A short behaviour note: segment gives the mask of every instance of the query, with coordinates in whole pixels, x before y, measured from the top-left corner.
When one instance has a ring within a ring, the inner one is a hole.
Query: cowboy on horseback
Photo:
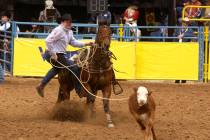
[[[79,67],[76,65],[70,60],[69,60],[65,57],[66,51],[68,44],[72,45],[72,46],[81,48],[85,46],[92,46],[95,44],[92,42],[84,43],[79,41],[74,38],[73,33],[71,29],[72,19],[70,14],[64,14],[61,18],[61,24],[57,27],[50,33],[46,39],[46,44],[47,48],[45,54],[46,60],[53,66],[48,72],[41,82],[36,88],[36,89],[38,93],[41,97],[44,97],[44,89],[47,84],[54,76],[58,74],[61,69],[62,68],[58,68],[61,67],[59,63],[61,63],[66,66],[70,67],[71,70],[78,76],[80,72],[79,71]],[[81,90],[81,86],[79,82],[80,81],[76,81],[76,85],[75,89],[78,95],[79,94],[80,95]]]

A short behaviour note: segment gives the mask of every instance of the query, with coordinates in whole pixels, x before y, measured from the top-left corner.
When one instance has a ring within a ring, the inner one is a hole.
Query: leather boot
[[[39,84],[36,88],[37,92],[39,96],[44,97],[44,89],[45,85],[43,84]]]

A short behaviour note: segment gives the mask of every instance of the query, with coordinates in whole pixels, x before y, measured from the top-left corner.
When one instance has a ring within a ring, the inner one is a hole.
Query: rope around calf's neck
[[[82,86],[86,91],[87,92],[91,95],[99,99],[113,101],[122,101],[130,99],[128,97],[126,98],[113,99],[107,98],[102,97],[95,95],[88,90],[83,84],[82,82],[72,70],[67,66],[66,66],[60,62],[56,60],[56,62],[71,72],[80,83]]]

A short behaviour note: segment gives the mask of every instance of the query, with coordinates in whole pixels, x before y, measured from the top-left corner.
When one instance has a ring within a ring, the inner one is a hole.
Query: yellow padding
[[[114,54],[117,58],[117,60],[113,60],[114,68],[115,69],[121,72],[115,72],[117,78],[120,79],[135,79],[135,43],[130,43],[122,42],[112,41],[111,45],[111,49],[110,49]]]
[[[39,51],[38,47],[41,46],[44,48],[45,48],[45,44],[44,40],[38,39],[23,39],[17,38],[19,39],[15,39],[14,46],[14,58],[13,71],[13,75],[18,76],[42,76],[46,74],[47,70],[49,70],[51,66],[46,62],[43,61]]]
[[[156,43],[150,42],[146,42],[142,43],[139,43],[136,50],[136,79],[179,79],[194,80],[198,80],[199,59],[198,54],[198,43],[171,43],[154,42]]]
[[[124,42],[112,41],[111,46],[111,50],[116,56],[118,60],[113,60],[114,68],[121,72],[115,72],[118,79],[179,79],[194,80],[198,80],[198,60],[199,52],[198,43],[173,43],[151,42],[141,42],[137,43],[133,42]],[[15,39],[14,52],[14,72],[13,70],[15,76],[44,76],[51,67],[48,63],[43,61],[40,55],[39,51],[38,46],[45,48],[44,40],[40,39],[27,39],[19,38]],[[72,47],[68,47],[69,50],[76,50]]]

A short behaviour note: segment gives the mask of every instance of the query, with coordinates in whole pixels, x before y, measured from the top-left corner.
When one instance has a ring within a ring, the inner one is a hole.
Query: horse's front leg
[[[105,111],[108,127],[110,128],[114,127],[114,126],[110,113],[109,100],[106,100],[110,98],[111,94],[111,84],[107,86],[103,89],[102,88],[103,98],[107,98],[105,99],[103,99],[104,113]]]
[[[71,99],[70,98],[70,89],[67,87],[60,86],[59,89],[58,97],[57,102],[58,103],[62,102],[63,101]]]

